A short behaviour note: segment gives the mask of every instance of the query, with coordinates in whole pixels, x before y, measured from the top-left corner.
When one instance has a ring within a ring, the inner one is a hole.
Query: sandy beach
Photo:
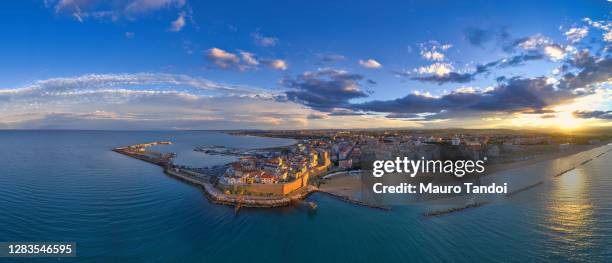
[[[338,174],[321,181],[321,185],[318,187],[319,191],[326,192],[336,195],[353,198],[357,198],[360,194],[362,190],[362,183],[361,176],[359,175]],[[571,148],[556,152],[552,152],[547,154],[542,154],[527,160],[498,164],[494,164],[487,167],[487,174],[491,174],[520,167],[524,167],[545,161],[572,155],[606,145],[606,143],[591,145],[576,145]]]

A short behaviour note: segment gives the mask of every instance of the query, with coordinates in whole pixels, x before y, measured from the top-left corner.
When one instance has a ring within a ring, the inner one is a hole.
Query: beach
[[[362,179],[361,174],[355,174],[341,173],[323,179],[319,187],[319,191],[324,192],[343,197],[355,199],[360,199],[364,190],[363,180]],[[600,143],[602,144],[590,145],[578,145],[562,151],[541,154],[527,160],[511,162],[507,163],[495,164],[486,167],[486,175],[493,175],[501,172],[533,165],[540,163],[557,159],[561,159],[600,147],[604,147],[608,144]],[[536,182],[538,186],[541,182]],[[365,189],[365,191],[370,191],[370,189]]]

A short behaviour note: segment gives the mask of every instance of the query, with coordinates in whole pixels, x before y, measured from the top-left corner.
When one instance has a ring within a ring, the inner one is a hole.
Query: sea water
[[[308,198],[319,205],[315,213],[299,206],[274,209],[242,209],[237,215],[233,208],[209,203],[199,189],[165,175],[159,167],[110,151],[114,147],[170,139],[175,145],[154,148],[179,153],[176,161],[195,166],[210,166],[232,161],[232,156],[209,156],[193,151],[196,146],[215,145],[243,148],[269,147],[291,144],[292,140],[229,135],[203,131],[0,131],[0,241],[68,241],[77,243],[77,258],[62,258],[60,262],[375,262],[444,262],[539,261],[606,262],[612,258],[612,151],[542,185],[498,202],[480,207],[438,217],[424,217],[425,205],[396,206],[390,211],[370,209],[349,204],[317,193]],[[57,258],[20,259],[0,258],[0,262],[58,262]]]

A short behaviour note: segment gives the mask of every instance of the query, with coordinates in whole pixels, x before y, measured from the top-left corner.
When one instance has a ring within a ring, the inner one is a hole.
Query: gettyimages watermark
[[[361,172],[361,188],[362,198],[368,202],[381,205],[396,205],[435,201],[439,203],[456,204],[462,204],[482,199],[496,199],[507,195],[511,184],[507,178],[496,180],[487,177],[489,164],[487,156],[475,156],[450,147],[447,149],[440,146],[435,153],[425,156],[414,153],[394,152],[387,150],[382,151],[375,149],[369,149],[365,148],[360,160]]]

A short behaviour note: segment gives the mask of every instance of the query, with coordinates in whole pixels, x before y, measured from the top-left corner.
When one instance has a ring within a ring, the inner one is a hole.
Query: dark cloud
[[[416,121],[428,121],[439,120],[447,118],[448,116],[447,112],[443,111],[444,112],[436,113],[390,113],[386,115],[386,118],[395,119],[407,120]]]
[[[412,77],[410,79],[425,82],[430,82],[439,84],[439,85],[447,83],[464,83],[471,82],[478,73],[477,72],[471,73],[463,73],[451,72],[445,75],[434,75],[422,76]]]
[[[543,118],[551,117],[555,112],[549,109],[553,106],[565,103],[579,97],[596,93],[596,84],[612,80],[612,59],[604,57],[595,57],[584,51],[578,53],[566,63],[566,73],[557,83],[549,81],[546,76],[532,78],[510,77],[500,77],[495,87],[485,90],[459,89],[447,94],[437,97],[420,94],[409,94],[400,98],[389,100],[374,100],[361,103],[351,103],[351,99],[368,97],[367,93],[359,89],[359,82],[363,80],[362,76],[334,70],[324,70],[312,73],[305,73],[293,79],[288,79],[282,83],[291,90],[286,92],[286,99],[303,104],[317,110],[331,112],[329,115],[360,115],[372,112],[387,113],[387,118],[423,120],[445,119],[488,112],[497,112],[535,114],[543,114]],[[432,77],[418,80],[440,83],[469,81],[479,74],[486,74],[493,69],[519,65],[527,61],[542,59],[544,55],[535,51],[480,65],[473,72],[454,75],[449,73],[446,79]],[[578,112],[576,116],[589,117],[609,118],[610,112]]]
[[[405,97],[387,101],[376,100],[359,104],[354,104],[353,108],[358,110],[379,112],[398,113],[412,113],[433,112],[437,112],[441,110],[452,109],[459,109],[472,100],[476,99],[480,95],[464,93],[454,93],[439,97],[432,97],[416,94],[410,94],[405,96]]]
[[[560,103],[571,99],[575,97],[571,92],[556,89],[553,85],[548,83],[545,77],[528,79],[518,78],[512,78],[498,86],[491,91],[484,93],[477,103],[470,107],[478,110],[511,111],[541,110],[548,106]]]
[[[556,113],[556,111],[548,109],[538,109],[540,110],[535,110],[520,112],[523,114],[549,114]]]
[[[469,27],[464,30],[464,36],[469,43],[475,46],[483,48],[487,43],[494,42],[500,42],[500,43],[508,41],[510,39],[510,35],[507,31],[506,27],[501,27],[493,29],[485,29],[477,27]]]
[[[327,119],[328,117],[328,115],[322,114],[316,114],[312,113],[314,114],[309,114],[307,117],[307,119],[313,120],[322,119]]]
[[[546,114],[541,116],[540,117],[540,118],[545,119],[555,118],[558,117],[554,114]]]
[[[329,116],[353,116],[370,115],[364,112],[360,112],[356,111],[347,110],[345,111],[336,111],[329,113]]]
[[[574,117],[587,119],[592,118],[601,119],[612,120],[612,111],[576,111],[572,113]]]
[[[423,117],[416,113],[391,113],[385,116],[388,118],[395,119],[418,119]]]
[[[445,75],[433,75],[410,77],[410,79],[425,82],[435,83],[440,85],[448,83],[467,83],[473,81],[477,75],[488,73],[494,68],[501,68],[518,66],[523,65],[527,61],[544,59],[544,56],[538,52],[528,52],[530,53],[513,56],[484,64],[478,65],[474,71],[466,73],[451,72]],[[402,72],[396,72],[396,74],[403,76],[410,75],[410,73]]]
[[[368,97],[367,93],[361,90],[360,82],[363,80],[363,76],[358,74],[351,74],[344,71],[329,69],[323,69],[315,72],[307,72],[300,75],[295,78],[286,78],[282,81],[282,85],[289,89],[285,94],[287,99],[291,101],[303,104],[317,110],[329,112],[336,108],[345,108],[350,106],[350,100],[358,98]]]
[[[460,92],[456,91],[439,97],[434,97],[415,94],[410,94],[402,98],[384,101],[373,101],[352,105],[353,109],[365,111],[369,111],[395,113],[415,113],[449,111],[501,111],[506,112],[529,111],[542,111],[548,106],[560,103],[576,97],[572,92],[565,90],[558,90],[551,84],[547,83],[546,78],[542,77],[538,78],[527,79],[519,78],[512,78],[500,84],[492,90],[480,92]]]
[[[584,89],[587,92],[592,89],[591,84],[599,83],[612,80],[612,58],[609,57],[601,58],[592,57],[588,51],[581,51],[574,55],[574,57],[569,62],[571,66],[573,66],[580,71],[576,74],[570,72],[565,74],[560,81],[559,87],[560,89],[573,90],[580,88]]]
[[[540,53],[536,52],[529,52],[531,53],[514,56],[506,59],[499,60],[496,65],[499,67],[508,67],[524,65],[525,62],[535,60],[540,60],[544,58],[544,57],[545,56]]]

